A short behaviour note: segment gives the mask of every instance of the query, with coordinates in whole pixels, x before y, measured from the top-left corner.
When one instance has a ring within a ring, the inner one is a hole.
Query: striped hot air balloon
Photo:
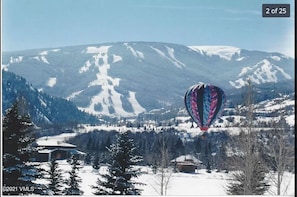
[[[202,84],[197,84],[190,87],[187,91],[184,98],[185,105],[187,110],[189,114],[192,118],[197,124],[202,131],[207,131],[209,127],[221,114],[225,105],[226,101],[225,95],[224,91],[220,88],[213,85],[200,83]]]

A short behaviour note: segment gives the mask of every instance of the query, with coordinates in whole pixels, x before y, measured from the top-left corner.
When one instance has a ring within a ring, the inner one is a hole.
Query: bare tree
[[[289,129],[286,125],[284,117],[281,114],[280,120],[271,122],[272,131],[269,133],[268,138],[267,149],[265,150],[269,156],[268,162],[269,162],[268,166],[272,166],[273,170],[275,171],[270,178],[272,182],[277,189],[276,195],[281,195],[286,194],[286,189],[285,189],[287,185],[283,185],[284,183],[284,175],[285,171],[289,171],[289,170],[294,168],[295,154],[295,148],[294,143],[290,140]],[[276,176],[273,175],[276,174]]]
[[[227,187],[227,193],[235,195],[259,195],[263,194],[269,188],[265,180],[265,173],[264,169],[263,162],[259,154],[259,149],[257,141],[257,132],[255,128],[256,124],[254,115],[253,92],[253,88],[250,80],[248,80],[245,100],[245,104],[240,108],[241,114],[245,116],[245,120],[241,124],[241,131],[239,135],[236,142],[234,140],[233,144],[237,149],[234,158],[233,163],[238,171],[232,173],[232,180]]]
[[[160,148],[160,156],[158,161],[157,164],[156,183],[156,184],[159,188],[154,187],[155,191],[158,192],[159,195],[167,195],[167,191],[169,187],[170,180],[172,176],[172,170],[168,168],[169,164],[169,154],[168,147],[166,143],[166,139],[165,136],[161,136],[159,140]]]

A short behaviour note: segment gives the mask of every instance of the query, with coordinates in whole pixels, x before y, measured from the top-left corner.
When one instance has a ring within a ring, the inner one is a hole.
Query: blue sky
[[[272,52],[279,52],[294,57],[294,0],[2,0],[2,51],[12,51],[41,48],[52,48],[77,45],[127,41],[149,41],[166,42],[187,45],[225,45],[238,47],[244,49]],[[262,18],[262,3],[291,3],[291,18]]]

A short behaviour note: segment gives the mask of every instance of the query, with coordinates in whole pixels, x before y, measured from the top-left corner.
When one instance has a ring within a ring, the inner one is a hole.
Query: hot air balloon
[[[200,83],[192,86],[188,89],[185,95],[184,100],[186,108],[189,114],[192,118],[197,124],[202,131],[207,131],[209,127],[221,114],[225,105],[226,100],[224,91],[220,88],[213,85]]]

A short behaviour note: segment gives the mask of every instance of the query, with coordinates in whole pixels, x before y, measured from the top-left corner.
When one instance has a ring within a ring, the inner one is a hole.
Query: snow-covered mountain
[[[278,53],[269,53],[257,51],[250,51],[229,46],[187,46],[167,43],[151,42],[120,42],[111,43],[66,47],[51,49],[41,49],[13,52],[3,52],[2,68],[24,77],[36,88],[51,95],[65,98],[72,101],[82,110],[98,115],[125,116],[134,116],[146,111],[159,108],[182,104],[184,94],[187,88],[198,82],[210,83],[221,87],[226,90],[243,87],[246,78],[250,78],[255,84],[263,84],[269,82],[280,83],[292,83],[294,76],[294,59]]]
[[[14,73],[3,71],[2,74],[2,114],[5,114],[5,110],[11,107],[16,100],[20,101],[21,99],[22,104],[21,104],[29,115],[31,120],[34,124],[38,126],[47,125],[68,125],[80,123],[85,123],[92,124],[99,123],[99,121],[96,117],[81,111],[77,109],[77,108],[73,103],[62,98],[51,96],[45,93],[38,91],[23,78],[14,74]]]

